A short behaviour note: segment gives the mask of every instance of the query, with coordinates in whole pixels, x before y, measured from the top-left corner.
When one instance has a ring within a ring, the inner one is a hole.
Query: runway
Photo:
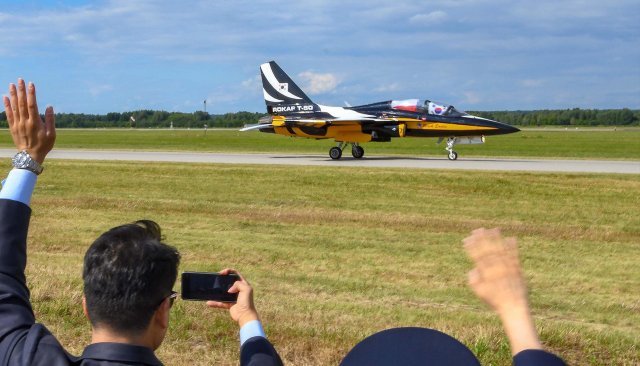
[[[86,150],[56,149],[49,154],[48,159],[65,159],[168,162],[199,163],[260,164],[347,167],[391,168],[432,169],[506,171],[581,173],[605,173],[640,174],[640,161],[586,160],[526,159],[522,158],[486,158],[462,157],[455,161],[450,161],[444,157],[366,156],[360,160],[348,157],[335,161],[324,155],[265,154],[251,153],[215,153],[173,152]],[[0,156],[9,157],[15,155],[16,149],[0,149]]]

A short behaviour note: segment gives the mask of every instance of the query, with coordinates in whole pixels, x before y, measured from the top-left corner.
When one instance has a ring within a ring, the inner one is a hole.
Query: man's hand
[[[19,151],[26,150],[33,159],[42,165],[46,156],[53,147],[56,139],[55,122],[54,112],[52,107],[47,108],[45,114],[45,121],[43,122],[38,111],[35,86],[31,81],[26,88],[25,83],[23,79],[18,79],[18,85],[10,84],[9,89],[9,97],[4,96],[3,100],[7,119],[10,131],[15,145]]]
[[[469,272],[469,285],[477,295],[499,313],[517,306],[527,305],[527,290],[522,276],[518,253],[517,242],[515,238],[502,238],[499,228],[488,230],[481,228],[473,231],[472,235],[464,239],[465,250],[475,263],[475,268]]]
[[[238,275],[241,280],[235,282],[233,286],[229,289],[228,293],[238,293],[237,301],[235,304],[212,301],[207,301],[206,303],[209,307],[229,309],[230,315],[234,321],[238,322],[240,328],[242,328],[248,321],[259,320],[258,314],[255,308],[253,300],[253,289],[243,276],[235,270],[226,268],[219,272],[222,275],[226,275],[230,273],[234,273]]]
[[[500,317],[510,342],[513,356],[525,349],[542,349],[529,308],[527,297],[527,288],[522,275],[518,253],[516,238],[503,238],[498,228],[488,230],[481,228],[473,231],[471,236],[464,239],[464,248],[475,263],[475,268],[469,272],[469,283],[475,294],[492,307]]]

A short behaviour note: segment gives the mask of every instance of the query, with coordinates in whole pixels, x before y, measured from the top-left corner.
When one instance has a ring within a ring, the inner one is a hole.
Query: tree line
[[[62,128],[115,128],[119,127],[146,128],[203,128],[204,126],[222,128],[239,128],[246,124],[257,123],[265,114],[244,111],[217,115],[201,111],[192,113],[172,112],[148,110],[141,110],[128,112],[111,112],[103,115],[97,114],[56,113],[56,126]],[[604,110],[575,108],[562,110],[506,111],[478,111],[469,113],[478,116],[495,120],[513,125],[524,126],[570,125],[581,126],[617,126],[640,125],[640,110],[620,109],[608,109]],[[0,127],[8,127],[4,110],[0,115]]]
[[[138,128],[203,128],[204,126],[221,128],[226,127],[233,128],[240,127],[246,124],[256,123],[264,114],[243,111],[239,112],[216,115],[201,111],[192,113],[172,112],[148,110],[140,110],[128,112],[111,112],[103,115],[97,114],[67,113],[56,113],[56,127],[63,128],[123,128],[127,127]],[[7,127],[6,115],[4,111],[0,115],[0,127]]]
[[[555,125],[568,126],[572,125],[581,126],[611,126],[640,125],[640,110],[631,110],[627,108],[621,109],[606,109],[602,110],[594,109],[585,109],[573,108],[575,109],[557,110],[513,111],[473,112],[468,112],[474,115],[495,120],[513,125],[524,126],[542,126]]]

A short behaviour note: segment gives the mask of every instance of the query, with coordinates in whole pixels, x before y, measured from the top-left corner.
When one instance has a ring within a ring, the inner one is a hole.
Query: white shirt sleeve
[[[29,170],[21,169],[12,169],[9,173],[6,179],[2,183],[2,188],[0,191],[0,199],[7,199],[21,202],[29,206],[32,194],[34,190],[37,179],[37,175]]]
[[[266,335],[261,324],[260,320],[254,320],[246,323],[240,330],[240,342],[241,346],[249,339],[257,336],[261,337],[266,338]]]

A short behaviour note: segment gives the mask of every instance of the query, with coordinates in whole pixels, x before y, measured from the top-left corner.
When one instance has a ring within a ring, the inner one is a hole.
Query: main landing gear
[[[332,147],[329,151],[329,155],[332,159],[337,160],[341,158],[343,149],[347,147],[350,144],[352,147],[352,156],[357,159],[363,158],[364,154],[364,149],[357,143],[342,142],[338,142],[336,147]]]
[[[448,159],[451,160],[455,160],[458,158],[458,154],[452,149],[455,145],[456,141],[456,137],[449,137],[447,140],[447,145],[445,149],[448,153]]]

